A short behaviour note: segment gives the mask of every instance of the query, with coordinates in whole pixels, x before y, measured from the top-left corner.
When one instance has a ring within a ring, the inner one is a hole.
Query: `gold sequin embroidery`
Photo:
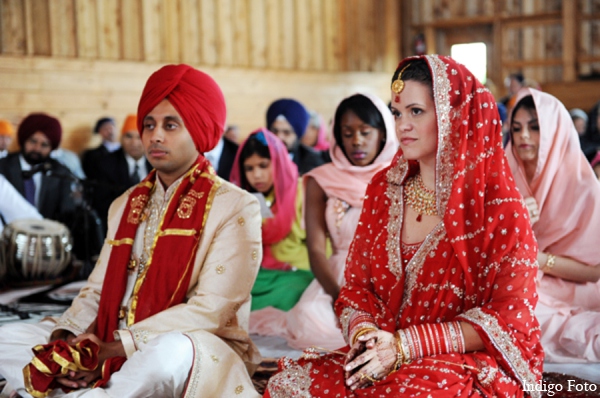
[[[240,216],[237,221],[240,226],[244,226],[245,224],[245,220],[244,218]]]
[[[182,198],[179,205],[177,209],[177,214],[179,218],[184,219],[189,219],[196,204],[198,200],[188,195]]]
[[[218,265],[216,268],[217,275],[218,274],[223,274],[225,271],[225,266],[222,265]]]
[[[133,224],[139,224],[140,222],[142,213],[149,199],[148,195],[143,194],[132,198],[131,203],[130,211],[127,217],[127,222]]]

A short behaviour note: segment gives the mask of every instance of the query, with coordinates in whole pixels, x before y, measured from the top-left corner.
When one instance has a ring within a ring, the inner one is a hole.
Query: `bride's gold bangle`
[[[369,327],[368,327],[361,330],[356,334],[352,340],[352,346],[357,341],[359,337],[371,331],[376,331],[377,329]]]

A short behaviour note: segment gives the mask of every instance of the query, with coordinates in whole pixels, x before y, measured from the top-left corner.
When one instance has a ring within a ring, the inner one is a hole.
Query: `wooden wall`
[[[437,0],[411,0],[406,2],[403,12],[403,54],[407,55],[413,52],[413,38],[418,34],[424,34],[428,53],[449,54],[451,45],[460,43],[482,41],[488,45],[488,76],[500,90],[498,95],[504,95],[506,91],[503,85],[504,78],[513,72],[522,72],[526,78],[546,87],[565,102],[566,107],[581,106],[588,110],[600,97],[600,21],[600,0],[469,0],[459,1]],[[576,97],[570,92],[575,86],[578,91]],[[586,81],[580,84],[568,84]],[[597,80],[589,80],[592,76]]]
[[[17,123],[31,111],[44,111],[59,116],[65,131],[65,146],[77,151],[96,144],[89,131],[97,118],[110,114],[120,122],[126,114],[134,111],[145,80],[154,70],[167,63],[188,63],[213,75],[223,88],[228,102],[230,123],[240,124],[243,134],[263,124],[266,107],[274,99],[284,96],[297,98],[329,120],[340,99],[358,90],[374,92],[387,101],[389,79],[400,58],[414,54],[413,39],[417,33],[425,34],[428,53],[449,54],[451,44],[481,40],[488,44],[488,74],[499,89],[498,95],[504,95],[503,79],[511,72],[520,71],[563,100],[567,107],[580,106],[588,110],[600,97],[600,81],[585,78],[600,75],[600,0],[175,0],[0,0],[0,115]]]
[[[398,30],[400,6],[397,0],[0,0],[1,54],[14,55],[172,63],[180,62],[210,66],[276,69],[311,71],[385,71],[396,65],[399,51]]]
[[[0,115],[17,123],[31,111],[45,111],[59,117],[65,131],[64,146],[77,151],[97,143],[90,130],[96,119],[110,114],[120,122],[127,113],[134,112],[145,80],[155,70],[166,63],[188,63],[211,74],[222,87],[228,103],[229,122],[240,125],[243,134],[262,125],[267,107],[272,100],[284,96],[297,98],[329,119],[337,103],[345,96],[357,90],[364,90],[380,95],[385,101],[388,96],[388,82],[400,57],[400,3],[395,0],[0,0],[0,83],[3,93],[0,97]]]
[[[60,119],[64,132],[63,147],[80,152],[85,148],[99,143],[97,136],[92,138],[91,129],[98,118],[107,115],[115,117],[119,126],[128,113],[135,113],[140,95],[147,78],[163,64],[125,61],[65,60],[52,57],[18,57],[0,56],[0,86],[2,90],[0,97],[0,117],[7,118],[17,124],[28,113],[34,111],[44,111]],[[392,73],[374,72],[304,72],[280,70],[268,70],[198,66],[205,72],[212,76],[222,88],[226,99],[228,111],[228,122],[238,124],[243,135],[265,124],[266,109],[273,99],[280,97],[294,97],[327,118],[332,117],[336,106],[343,98],[358,91],[379,95],[386,102],[389,98],[389,86]]]

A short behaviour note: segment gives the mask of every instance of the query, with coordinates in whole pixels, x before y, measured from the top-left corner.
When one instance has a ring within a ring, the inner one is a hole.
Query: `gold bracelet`
[[[551,254],[548,254],[547,256],[547,260],[545,264],[542,268],[541,270],[544,272],[545,272],[550,269],[552,269],[555,265],[556,256]]]
[[[375,331],[378,329],[372,328],[364,328],[356,334],[354,338],[353,337],[352,345],[354,345],[356,341],[357,341],[359,337],[371,331]]]
[[[405,363],[405,357],[404,352],[402,346],[402,341],[400,333],[400,331],[395,332],[395,336],[397,336],[397,343],[396,341],[398,351],[397,352],[397,360],[394,366],[393,372],[401,367],[401,365]]]

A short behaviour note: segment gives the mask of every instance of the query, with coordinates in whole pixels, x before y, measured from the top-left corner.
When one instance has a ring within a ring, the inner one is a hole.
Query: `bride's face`
[[[391,110],[395,120],[396,133],[405,158],[409,160],[428,161],[435,162],[438,138],[437,133],[437,121],[434,102],[431,88],[427,85],[417,81],[407,80],[405,84],[404,88],[399,95],[392,92],[392,98],[395,98],[391,105]]]

